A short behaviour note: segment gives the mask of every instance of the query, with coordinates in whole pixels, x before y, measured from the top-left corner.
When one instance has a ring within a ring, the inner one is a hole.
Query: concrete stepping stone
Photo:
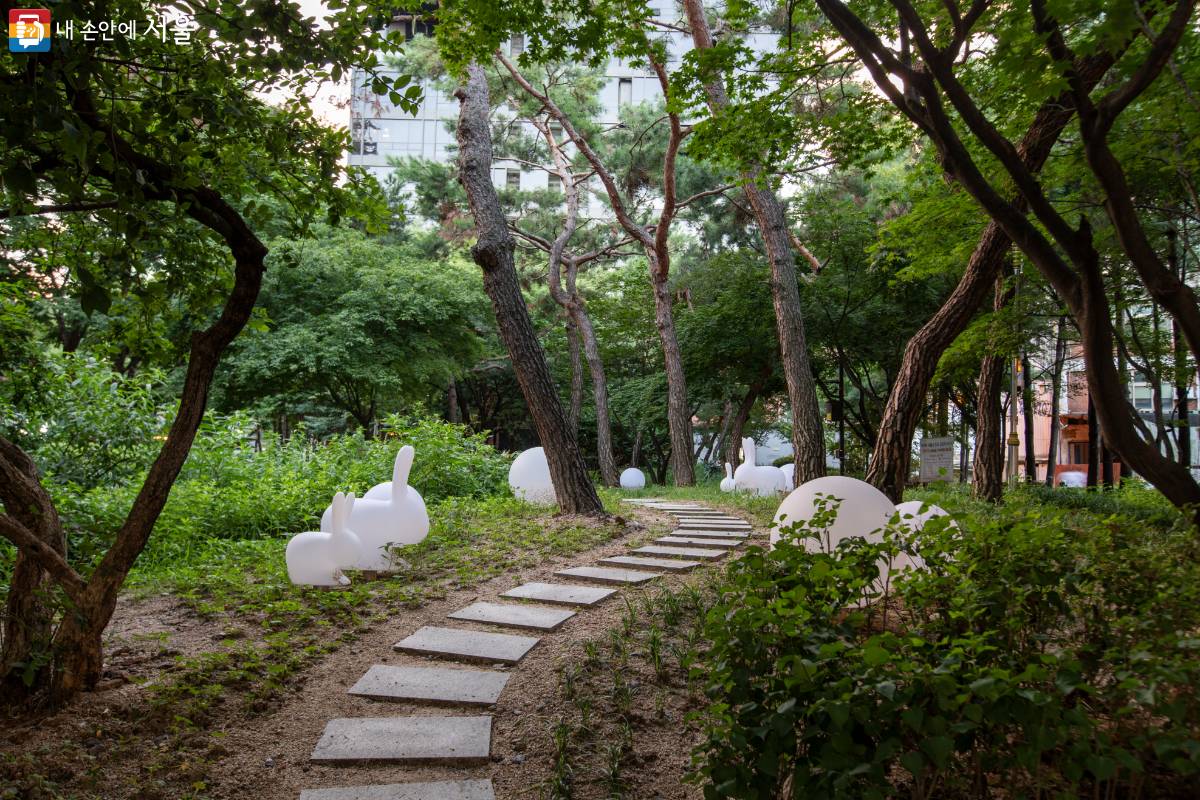
[[[383,784],[303,790],[299,800],[496,800],[491,780],[464,780],[398,784]]]
[[[616,584],[640,584],[662,576],[662,572],[655,572],[605,567],[597,567],[584,566],[569,568],[555,572],[555,576],[576,578],[603,583]]]
[[[685,529],[726,530],[742,530],[747,531],[752,530],[752,526],[748,523],[717,522],[700,520],[684,520],[682,519],[677,521],[677,527]]]
[[[706,547],[718,549],[733,549],[743,545],[743,540],[733,539],[677,536],[666,536],[655,539],[655,544],[673,546],[687,546]]]
[[[532,582],[521,585],[505,592],[500,596],[506,598],[536,600],[541,602],[577,606],[592,606],[616,593],[616,590],[589,586]]]
[[[548,631],[556,630],[567,620],[574,616],[577,612],[543,606],[477,602],[447,615],[451,619],[492,624],[500,626]]]
[[[727,551],[707,548],[690,548],[654,545],[634,549],[632,553],[653,556],[664,556],[703,560],[715,560],[725,556]]]
[[[483,705],[495,704],[511,675],[507,672],[441,668],[374,665],[348,690],[348,694],[380,700]]]
[[[394,645],[394,650],[420,655],[506,663],[518,663],[538,642],[539,638],[433,626],[425,626]]]
[[[668,535],[675,536],[726,539],[736,539],[740,541],[745,541],[750,538],[750,533],[743,530],[726,530],[722,531],[712,530],[688,529],[676,529]]]
[[[312,761],[326,763],[384,762],[397,763],[486,763],[490,756],[492,716],[405,716],[399,717],[338,718],[329,721],[321,738],[310,757]]]
[[[622,567],[653,569],[675,572],[689,571],[697,567],[701,566],[701,562],[684,560],[652,558],[648,557],[622,555],[603,558],[599,560],[600,564]]]

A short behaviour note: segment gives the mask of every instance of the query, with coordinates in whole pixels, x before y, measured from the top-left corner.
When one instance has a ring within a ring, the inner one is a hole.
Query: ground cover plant
[[[848,539],[831,552],[811,552],[793,543],[820,533],[828,517],[795,528],[792,543],[750,554],[733,564],[705,629],[711,647],[697,665],[709,677],[705,745],[696,752],[706,797],[1175,797],[1189,796],[1200,767],[1200,707],[1193,689],[1199,676],[1196,537],[1180,514],[1169,524],[1148,524],[1138,491],[1132,513],[1123,512],[1119,498],[1103,498],[1101,511],[1057,508],[1018,494],[1000,508],[962,502],[942,491],[960,511],[958,528],[934,522],[913,537],[898,529],[881,545]],[[916,547],[928,568],[880,584],[877,560],[903,547]]]

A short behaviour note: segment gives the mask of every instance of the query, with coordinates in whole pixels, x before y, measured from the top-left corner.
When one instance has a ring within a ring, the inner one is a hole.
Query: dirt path
[[[477,599],[491,600],[512,587],[527,581],[565,582],[552,574],[563,567],[594,564],[599,558],[622,554],[674,527],[669,516],[643,508],[631,513],[648,527],[588,551],[548,560],[539,566],[506,574],[375,626],[354,643],[335,652],[307,672],[303,683],[278,709],[226,734],[223,747],[231,754],[221,760],[211,792],[215,797],[295,800],[302,789],[490,777],[500,800],[539,796],[536,789],[551,771],[551,729],[560,711],[555,705],[559,666],[575,658],[584,641],[601,637],[617,623],[625,607],[621,594],[645,592],[649,588],[619,587],[618,593],[594,607],[582,609],[555,632],[542,635],[541,642],[519,664],[506,668],[513,675],[493,709],[491,765],[474,767],[378,765],[336,766],[310,763],[309,756],[331,718],[435,714],[480,714],[479,709],[382,702],[348,695],[346,690],[374,664],[431,665],[431,659],[394,652],[391,645],[426,624],[496,631],[494,627],[446,620],[446,615]],[[681,711],[667,710],[657,716],[664,730],[635,752],[634,760],[649,770],[637,780],[636,798],[690,799],[702,796],[696,787],[681,785],[693,742],[682,736]],[[646,586],[677,585],[689,579],[686,574],[668,574]]]

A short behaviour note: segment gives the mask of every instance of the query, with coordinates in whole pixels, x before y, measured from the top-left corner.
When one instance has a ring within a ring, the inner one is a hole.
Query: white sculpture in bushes
[[[731,464],[729,462],[725,462],[725,478],[720,481],[720,491],[728,493],[734,491],[736,487]]]
[[[646,481],[644,473],[638,468],[631,467],[622,472],[619,480],[621,488],[626,489],[640,489],[645,487]]]
[[[515,497],[530,503],[548,505],[557,504],[557,498],[543,447],[536,447],[520,453],[513,462],[509,471],[509,485]]]
[[[430,523],[424,502],[419,493],[407,483],[415,455],[414,447],[406,445],[398,451],[394,465],[393,480],[373,487],[367,494],[375,497],[358,500],[349,519],[350,529],[357,534],[362,546],[359,558],[355,566],[360,570],[387,571],[394,568],[394,558],[390,548],[394,546],[417,544],[429,534]],[[323,531],[332,529],[332,505],[324,513],[321,526]]]
[[[341,570],[353,568],[358,560],[362,549],[360,539],[346,526],[355,505],[355,495],[338,492],[332,501],[330,531],[306,532],[295,535],[287,544],[285,558],[289,580],[298,585],[328,586],[345,585],[351,583]]]
[[[900,515],[900,522],[914,531],[920,531],[928,521],[938,517],[950,517],[949,513],[938,506],[917,500],[901,502],[894,508]],[[957,524],[951,519],[948,526],[958,529]]]
[[[790,463],[778,468],[783,473],[784,491],[790,492],[795,488],[794,479],[795,470],[794,467],[794,463]]]
[[[882,541],[881,531],[888,523],[896,509],[889,499],[876,488],[862,481],[844,476],[827,476],[804,483],[789,494],[780,505],[775,516],[770,538],[771,544],[776,544],[782,536],[781,529],[800,521],[810,521],[818,511],[818,500],[822,500],[830,507],[837,505],[836,519],[825,531],[819,549],[812,539],[804,540],[803,545],[810,549],[831,551],[843,539],[858,536],[873,542]]]
[[[784,476],[782,470],[773,466],[759,466],[755,465],[756,447],[752,438],[744,438],[743,443],[743,450],[745,461],[734,473],[735,490],[754,493],[759,496],[767,496],[784,491]]]

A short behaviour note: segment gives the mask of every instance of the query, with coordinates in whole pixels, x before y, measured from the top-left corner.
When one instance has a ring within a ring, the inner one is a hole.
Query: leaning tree
[[[323,25],[303,15],[296,3],[267,1],[249,6],[226,4],[218,12],[197,8],[193,23],[177,27],[181,34],[86,42],[56,36],[49,52],[8,56],[0,70],[0,104],[7,116],[0,139],[5,225],[20,217],[38,219],[51,230],[67,215],[90,215],[97,225],[121,227],[131,248],[145,247],[147,225],[180,241],[217,242],[224,248],[224,296],[218,309],[192,335],[177,413],[133,503],[109,547],[92,566],[73,562],[55,501],[42,485],[35,463],[10,437],[0,436],[0,533],[18,549],[9,587],[0,655],[0,676],[9,692],[26,697],[45,688],[58,703],[96,684],[104,664],[101,639],[126,576],[147,543],[200,425],[218,360],[249,319],[261,286],[267,250],[255,229],[262,223],[263,198],[277,198],[301,222],[322,209],[337,217],[348,211],[354,181],[342,187],[345,171],[338,165],[346,137],[317,123],[309,98],[317,86],[363,66],[375,91],[389,93],[392,103],[412,109],[420,90],[375,73],[380,48],[397,45],[389,34],[366,33],[384,7],[355,1],[329,13]],[[77,5],[76,29],[88,18],[148,19],[162,10],[152,3]],[[144,269],[151,274],[173,264],[145,259]],[[97,278],[88,289],[95,297],[112,289]],[[65,265],[65,269],[82,267],[101,277],[105,265]],[[113,282],[142,280],[137,274],[111,276]],[[287,100],[268,102],[268,92]]]
[[[1108,284],[1090,218],[1085,214],[1072,224],[1069,209],[1058,203],[1057,187],[1042,185],[1031,150],[1047,146],[1041,136],[1023,144],[1013,138],[1014,123],[1032,105],[1054,115],[1047,102],[1061,97],[1074,112],[1085,177],[1102,191],[1104,214],[1120,248],[1149,295],[1173,319],[1194,358],[1200,351],[1200,310],[1194,290],[1180,279],[1152,244],[1123,165],[1110,137],[1116,123],[1167,70],[1179,71],[1172,57],[1183,39],[1195,39],[1192,0],[1147,4],[1146,8],[1110,3],[1098,24],[1092,11],[1037,0],[1025,7],[978,0],[965,7],[956,2],[935,4],[895,0],[849,4],[836,0],[814,0],[825,22],[850,46],[880,92],[936,149],[946,174],[981,206],[995,225],[994,242],[1013,241],[1068,307],[1079,331],[1091,401],[1108,446],[1178,506],[1200,504],[1200,487],[1185,468],[1169,459],[1140,434],[1128,408],[1120,372],[1114,361],[1115,343]],[[1112,65],[1110,78],[1098,82],[1096,71],[1106,58]],[[1033,121],[1056,123],[1035,113]]]

